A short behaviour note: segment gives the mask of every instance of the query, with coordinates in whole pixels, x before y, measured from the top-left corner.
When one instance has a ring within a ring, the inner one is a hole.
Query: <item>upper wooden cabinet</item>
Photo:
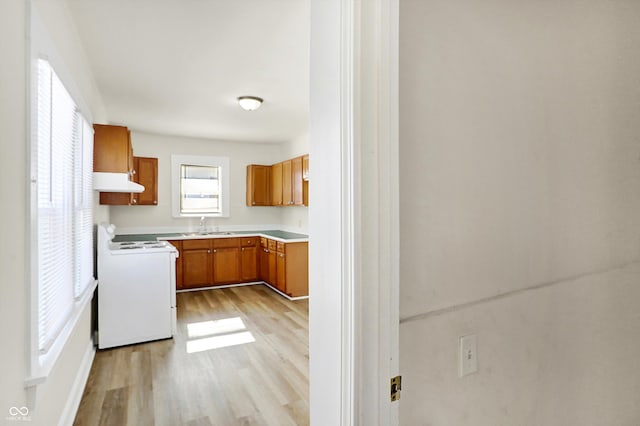
[[[271,166],[271,205],[276,206],[283,205],[283,163],[278,163]]]
[[[303,205],[303,157],[297,157],[292,159],[282,162],[282,204],[286,206],[298,205]]]
[[[302,157],[302,175],[303,181],[308,181],[309,179],[309,155],[307,154]]]
[[[249,206],[271,206],[271,166],[259,165],[247,165],[246,200],[246,204]]]
[[[246,200],[246,205],[251,206],[265,205],[276,206],[293,206],[308,205],[308,177],[309,157],[305,155],[268,166],[260,165],[247,165]]]
[[[303,204],[308,207],[309,203],[309,157],[310,156],[306,155],[302,157],[302,166],[303,188]]]
[[[94,124],[94,171],[99,172],[126,173],[132,173],[134,167],[133,160],[133,152],[131,143],[129,130],[123,126],[118,126]]]
[[[139,193],[124,193],[100,192],[100,204],[113,205],[157,205],[157,190],[158,158],[134,157],[129,130],[123,126],[94,124],[94,172],[129,173],[129,179],[144,186],[146,191]]]
[[[134,157],[134,181],[144,186],[145,189],[142,193],[133,193],[133,204],[140,205],[157,205],[158,201],[158,158],[140,157]]]
[[[107,205],[157,205],[158,201],[158,159],[147,157],[133,157],[132,180],[144,186],[145,190],[140,193],[124,193],[100,192],[100,204]]]
[[[303,157],[298,157],[291,160],[291,177],[292,205],[303,205]]]
[[[282,204],[286,206],[293,204],[293,192],[292,169],[292,163],[291,159],[286,161],[282,162]]]

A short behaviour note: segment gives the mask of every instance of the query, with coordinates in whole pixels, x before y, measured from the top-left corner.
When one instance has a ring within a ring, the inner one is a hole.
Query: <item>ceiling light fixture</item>
[[[250,111],[258,109],[262,105],[263,99],[258,97],[250,96],[242,96],[237,99],[240,106],[242,108],[245,110]]]

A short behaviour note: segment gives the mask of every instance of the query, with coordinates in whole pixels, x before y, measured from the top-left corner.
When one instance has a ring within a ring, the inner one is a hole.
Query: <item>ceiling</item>
[[[307,131],[308,123],[309,61],[309,0],[66,0],[75,21],[106,109],[109,123],[125,125],[134,130],[155,133],[237,141],[270,142],[290,141]],[[238,106],[236,98],[244,95],[260,96],[266,101],[257,111],[244,111]]]

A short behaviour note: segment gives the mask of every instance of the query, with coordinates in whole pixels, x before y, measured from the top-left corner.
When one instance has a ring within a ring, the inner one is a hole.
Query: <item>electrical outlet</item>
[[[478,368],[477,353],[477,337],[474,333],[474,335],[461,336],[459,339],[459,377],[463,377],[470,374],[477,372]]]

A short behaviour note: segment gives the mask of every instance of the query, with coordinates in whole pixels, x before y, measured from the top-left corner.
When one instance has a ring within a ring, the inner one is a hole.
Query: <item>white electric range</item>
[[[116,226],[104,223],[98,226],[98,245],[97,250],[98,272],[98,347],[101,349],[172,337],[176,332],[175,267],[178,250],[167,241],[113,242]]]

